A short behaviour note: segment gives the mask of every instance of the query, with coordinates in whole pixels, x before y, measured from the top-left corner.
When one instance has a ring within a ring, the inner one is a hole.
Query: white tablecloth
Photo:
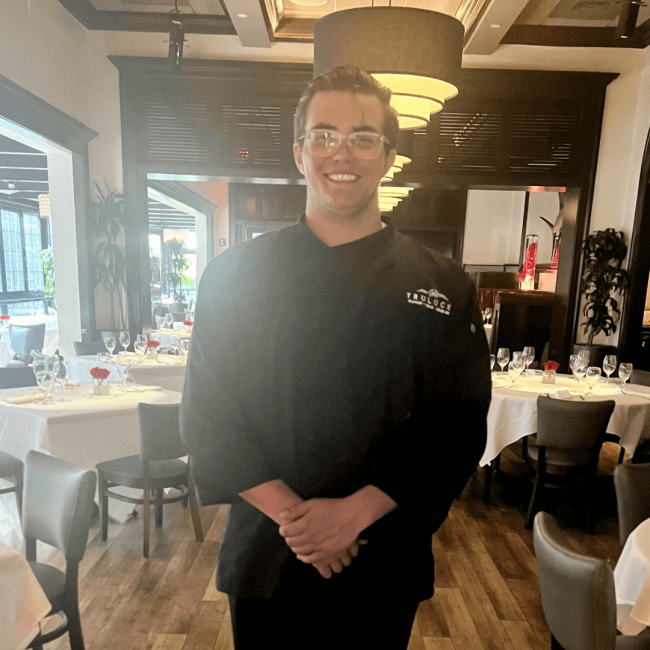
[[[516,390],[506,388],[510,383],[509,375],[494,374],[498,378],[493,384],[492,399],[488,415],[488,437],[485,451],[480,461],[481,466],[488,464],[506,447],[527,435],[535,433],[537,429],[537,397],[548,389],[552,396],[558,388],[567,388],[575,393],[578,382],[573,378],[565,375],[557,375],[556,384],[541,384],[541,375],[521,375],[519,382],[523,388]],[[580,385],[580,392],[586,400],[612,399],[617,403],[610,420],[607,432],[619,436],[621,445],[632,455],[645,430],[650,431],[650,388],[628,384],[625,390],[629,392],[639,392],[638,396],[621,394],[617,384],[607,387],[603,384],[596,385],[593,396],[586,396],[587,386],[583,379]],[[571,399],[578,400],[582,399],[574,393]]]
[[[58,342],[58,328],[57,317],[43,314],[36,314],[33,316],[12,316],[8,323],[18,326],[26,326],[45,323],[45,330],[44,341],[42,351],[47,354],[54,354],[56,350],[56,345]],[[7,326],[0,326],[0,340],[10,345],[10,337],[8,325]]]
[[[7,650],[23,650],[38,633],[38,624],[50,611],[51,605],[36,578],[23,554],[5,545],[0,543],[0,648]]]
[[[179,339],[186,339],[191,338],[191,332],[184,328],[180,329],[163,329],[161,330],[154,330],[153,333],[158,333],[160,337],[161,348],[167,348],[171,347],[171,342],[170,340],[173,335],[179,336]]]
[[[637,635],[650,624],[650,519],[646,519],[629,536],[614,571],[617,606],[617,627],[624,635]]]
[[[181,394],[157,388],[135,387],[139,392],[121,392],[114,387],[111,396],[91,397],[93,387],[89,383],[63,392],[72,402],[56,402],[44,405],[33,403],[13,405],[4,401],[7,397],[34,394],[34,387],[0,390],[0,449],[24,461],[29,450],[35,449],[72,462],[83,468],[93,470],[98,462],[139,453],[139,433],[137,407],[138,402],[167,404],[180,402]],[[15,548],[22,538],[14,493],[0,495],[0,541]],[[109,499],[109,513],[115,520],[125,521],[134,505]],[[0,486],[9,486],[8,482],[0,482]],[[62,395],[55,392],[55,400]]]
[[[186,367],[186,361],[184,357],[162,354],[158,354],[158,360],[144,359],[140,363],[135,355],[120,355],[124,361],[131,363],[130,380],[138,384],[158,386],[171,391],[182,392]],[[91,383],[90,369],[98,365],[96,356],[84,356],[69,358],[70,382],[78,384],[83,383]],[[119,375],[115,363],[107,363],[103,362],[99,365],[110,369],[109,383],[119,382]]]

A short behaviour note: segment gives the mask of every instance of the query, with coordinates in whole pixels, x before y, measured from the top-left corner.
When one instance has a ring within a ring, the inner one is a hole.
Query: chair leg
[[[148,489],[144,491],[143,506],[143,556],[148,559],[149,555],[150,527],[150,519],[151,515],[150,511],[151,501],[151,493]]]
[[[16,485],[16,493],[15,491],[17,506],[20,520],[22,524],[23,513],[22,512],[22,506],[23,484],[23,475],[19,472],[14,476]]]
[[[622,447],[621,447],[619,455],[618,464],[619,464],[623,463],[625,455],[625,449]]]
[[[71,650],[85,650],[85,648],[81,626],[80,616],[78,607],[78,603],[66,609],[66,614],[68,618],[69,624],[68,630]]]
[[[204,542],[204,537],[200,517],[198,501],[194,491],[190,490],[188,494],[190,513],[194,529],[196,540],[200,542]]]
[[[157,489],[153,491],[154,495],[154,502],[155,522],[156,528],[162,527],[163,523],[163,498],[164,494],[163,489]]]
[[[484,465],[484,485],[483,500],[485,504],[489,504],[490,502],[491,485],[492,481],[493,468],[491,464]]]
[[[528,443],[527,436],[522,437],[522,461],[526,462],[527,461],[527,457]]]
[[[545,462],[544,457],[546,449],[540,448],[537,471],[535,477],[532,493],[527,516],[526,529],[531,530],[533,527],[534,518],[539,509],[540,499],[541,493],[543,489],[545,477]]]
[[[105,495],[108,488],[107,483],[104,479],[103,472],[98,472],[99,494],[99,508],[100,518],[101,540],[106,541],[107,540],[108,526],[108,496]]]
[[[495,473],[500,471],[500,466],[501,454],[499,454],[494,460],[494,471]]]

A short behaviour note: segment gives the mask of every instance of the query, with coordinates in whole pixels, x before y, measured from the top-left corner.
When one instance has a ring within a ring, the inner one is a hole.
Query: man
[[[307,211],[298,224],[228,250],[210,263],[201,280],[181,412],[182,435],[188,447],[195,481],[202,504],[231,503],[219,557],[218,588],[229,596],[236,649],[388,648],[397,650],[406,648],[418,603],[433,596],[432,536],[477,465],[485,443],[487,410],[490,398],[489,355],[473,284],[459,266],[401,235],[381,220],[376,188],[394,160],[398,126],[388,90],[354,67],[342,66],[314,80],[301,98],[294,121],[296,163],[307,182]]]

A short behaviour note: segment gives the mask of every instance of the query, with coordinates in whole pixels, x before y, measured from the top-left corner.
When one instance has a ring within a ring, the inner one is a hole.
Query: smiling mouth
[[[353,174],[348,174],[336,173],[334,174],[326,174],[327,179],[332,182],[339,183],[350,183],[355,182],[359,177]]]

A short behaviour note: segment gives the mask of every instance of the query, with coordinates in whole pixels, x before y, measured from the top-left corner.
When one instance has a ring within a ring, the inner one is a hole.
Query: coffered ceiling
[[[442,12],[458,17],[465,26],[465,52],[469,54],[490,54],[501,44],[524,44],[548,46],[615,47],[643,48],[650,44],[650,6],[644,1],[640,8],[633,37],[624,39],[616,37],[616,29],[621,13],[625,16],[633,0],[177,0],[176,7],[183,14],[186,34],[237,34],[243,46],[268,47],[275,41],[299,42],[313,40],[313,23],[324,15],[349,8],[377,6],[405,6]],[[141,32],[169,32],[169,12],[175,9],[174,0],[58,0],[88,29],[115,30]]]

